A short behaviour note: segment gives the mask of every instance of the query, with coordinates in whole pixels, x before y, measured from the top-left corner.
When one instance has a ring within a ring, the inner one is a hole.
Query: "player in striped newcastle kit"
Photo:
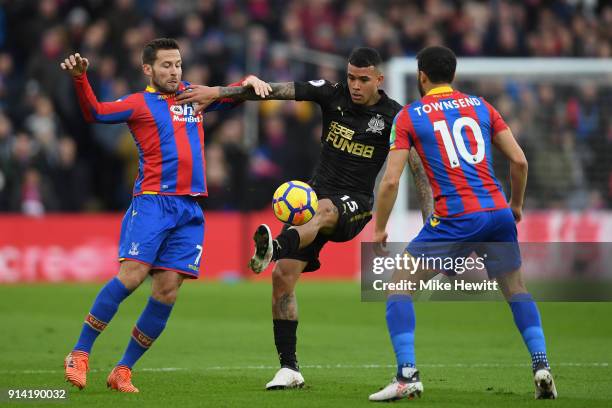
[[[77,54],[72,55],[60,65],[72,75],[80,107],[87,122],[116,123],[127,123],[139,151],[139,172],[134,186],[132,202],[123,219],[119,248],[120,269],[118,275],[106,284],[99,293],[85,321],[78,341],[65,360],[65,379],[80,389],[85,388],[89,354],[97,336],[105,329],[117,311],[119,304],[143,282],[149,274],[152,278],[152,295],[134,328],[125,353],[107,379],[108,386],[121,392],[139,392],[131,381],[131,369],[164,329],[183,279],[198,277],[201,266],[204,236],[204,216],[195,198],[207,195],[205,168],[203,115],[196,112],[193,105],[176,101],[176,96],[184,91],[188,83],[181,81],[181,55],[176,41],[169,39],[156,39],[145,45],[142,56],[143,70],[150,82],[145,91],[131,94],[114,102],[98,102],[87,79],[88,60]],[[259,95],[268,84],[250,75],[242,82],[242,86],[252,86]],[[203,112],[230,108],[239,103],[225,98],[210,105]]]
[[[418,84],[422,99],[405,106],[396,116],[391,133],[391,144],[387,167],[377,195],[374,241],[385,244],[387,238],[386,227],[396,196],[399,179],[408,157],[409,148],[414,147],[422,161],[434,195],[435,209],[416,238],[406,248],[407,256],[438,258],[464,258],[474,252],[483,257],[489,278],[495,279],[510,307],[517,327],[531,355],[536,398],[556,399],[557,393],[546,355],[546,345],[538,308],[523,283],[521,272],[521,260],[515,223],[520,221],[527,178],[527,162],[523,152],[499,113],[483,98],[464,94],[450,87],[455,75],[456,57],[452,51],[444,47],[427,47],[418,54]],[[387,299],[386,319],[398,366],[396,378],[382,390],[369,396],[371,401],[386,401],[419,395],[423,389],[416,366],[414,347],[415,315],[410,292],[393,292]],[[510,162],[511,186],[511,198],[508,203],[492,169],[492,146],[500,150]],[[419,270],[411,274],[413,282],[425,282],[440,272],[453,275],[455,271]],[[406,276],[407,271],[397,270],[395,277]]]

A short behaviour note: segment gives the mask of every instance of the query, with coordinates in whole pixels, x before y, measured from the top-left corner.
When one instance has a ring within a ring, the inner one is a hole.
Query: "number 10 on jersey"
[[[447,122],[444,120],[434,122],[434,131],[440,132],[447,155],[449,159],[451,168],[455,168],[460,166],[457,151],[467,163],[474,165],[479,163],[484,159],[485,151],[485,145],[480,126],[475,120],[469,117],[461,117],[454,121],[452,128],[452,139]],[[462,135],[462,131],[464,127],[470,128],[476,141],[476,150],[475,154],[471,154],[466,145]]]

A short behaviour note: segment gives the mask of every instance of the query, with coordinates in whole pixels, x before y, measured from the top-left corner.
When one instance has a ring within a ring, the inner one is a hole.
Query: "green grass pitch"
[[[135,367],[133,382],[142,390],[137,396],[107,391],[105,384],[107,374],[123,353],[132,327],[145,303],[149,290],[147,282],[122,305],[117,316],[96,343],[91,358],[87,389],[80,391],[69,387],[67,405],[94,407],[153,406],[176,407],[198,406],[221,407],[274,407],[371,406],[366,397],[391,380],[394,358],[386,330],[383,303],[360,303],[359,284],[304,282],[298,286],[300,325],[298,333],[298,354],[307,385],[303,390],[267,392],[263,389],[276,370],[277,364],[271,329],[269,284],[186,282],[165,332]],[[509,308],[502,302],[422,302],[416,304],[417,318],[416,346],[417,360],[425,390],[422,399],[397,403],[422,407],[612,407],[612,327],[611,323],[612,303],[541,303],[540,308],[559,395],[558,401],[535,401],[528,355],[514,326]],[[1,405],[5,405],[7,388],[59,389],[69,386],[63,381],[62,360],[76,340],[83,318],[101,285],[51,285],[0,286],[0,373]],[[49,406],[50,402],[18,402],[14,406]]]

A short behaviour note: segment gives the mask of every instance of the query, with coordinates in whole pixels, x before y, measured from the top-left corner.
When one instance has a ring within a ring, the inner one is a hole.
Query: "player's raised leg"
[[[497,281],[505,298],[509,303],[517,327],[531,356],[535,387],[535,399],[557,399],[557,392],[546,354],[546,344],[539,311],[535,302],[525,287],[522,277],[521,268],[497,277]]]
[[[121,265],[119,274],[108,282],[99,292],[85,320],[78,340],[73,350],[65,359],[64,365],[65,369],[65,379],[82,390],[86,385],[86,378],[89,362],[89,354],[97,337],[107,326],[116,313],[121,302],[144,281],[150,269],[148,265],[132,261],[124,261]]]
[[[321,199],[318,203],[318,209],[313,218],[308,222],[299,226],[293,226],[285,229],[273,240],[268,226],[263,224],[258,227],[253,238],[255,242],[255,252],[249,263],[249,267],[254,273],[259,273],[266,269],[270,262],[285,258],[296,251],[306,247],[312,243],[320,232],[327,233],[332,233],[338,221],[339,215],[338,208],[334,205],[330,199]]]
[[[272,308],[274,339],[281,367],[272,380],[266,384],[266,389],[272,390],[303,387],[305,381],[299,370],[296,353],[298,317],[297,299],[295,293],[295,287],[302,272],[306,266],[308,262],[291,259],[283,259],[276,263],[272,275],[273,290],[272,297]]]
[[[163,270],[152,270],[152,295],[132,331],[132,335],[124,355],[110,374],[107,380],[107,386],[121,392],[140,392],[131,382],[131,370],[133,366],[151,346],[156,339],[160,336],[165,327],[175,302],[184,277],[183,275],[173,271]]]
[[[423,390],[423,386],[420,380],[419,372],[416,367],[414,339],[416,320],[411,291],[393,291],[388,294],[386,305],[386,318],[389,334],[396,357],[397,367],[396,375],[388,385],[379,391],[369,396],[369,401],[392,401],[404,398],[412,399],[416,397],[420,397]],[[404,270],[396,270],[392,278],[393,282],[406,281],[427,281],[438,273],[422,270],[417,271],[413,274]],[[405,252],[404,256],[410,256],[409,252]]]

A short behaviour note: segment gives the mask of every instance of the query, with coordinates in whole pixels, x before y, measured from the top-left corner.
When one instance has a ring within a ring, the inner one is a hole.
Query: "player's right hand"
[[[390,252],[386,248],[387,241],[388,237],[388,233],[385,231],[375,231],[373,237],[374,247],[374,251],[377,255],[382,256],[386,256]]]
[[[511,206],[511,210],[513,214],[515,221],[515,223],[519,223],[522,219],[522,207],[518,206],[520,207]]]
[[[60,65],[62,69],[68,71],[73,76],[77,76],[81,75],[86,72],[89,65],[87,58],[81,57],[79,53],[74,53],[76,54],[72,54],[61,63]]]

